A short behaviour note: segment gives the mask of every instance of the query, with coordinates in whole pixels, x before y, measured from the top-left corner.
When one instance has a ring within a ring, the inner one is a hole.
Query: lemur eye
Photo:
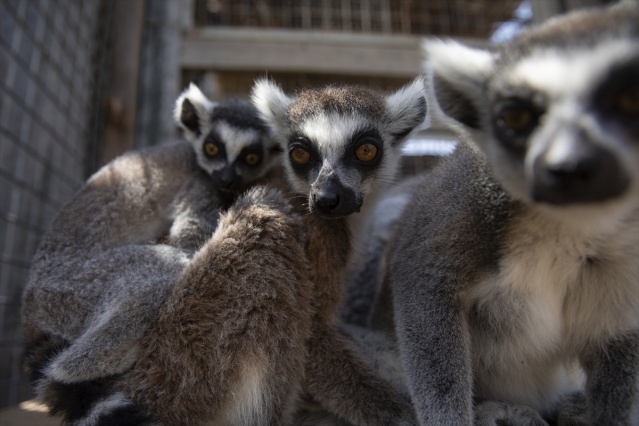
[[[529,110],[513,109],[509,109],[502,111],[498,119],[509,128],[513,130],[518,131],[522,130],[528,127],[532,120],[532,115]]]
[[[215,143],[207,141],[208,142],[205,142],[203,146],[203,150],[206,156],[209,157],[213,157],[218,154],[219,150],[218,146]]]
[[[635,115],[639,114],[639,87],[635,87],[628,90],[623,91],[616,97],[615,102],[616,109],[624,114]]]
[[[518,100],[508,100],[497,106],[496,116],[497,124],[503,128],[518,133],[529,133],[537,125],[539,117],[539,113],[535,110],[533,106],[526,102]]]
[[[356,157],[361,161],[366,162],[373,160],[376,157],[378,150],[376,146],[372,144],[368,143],[364,143],[357,148],[355,152]]]
[[[261,158],[258,154],[254,153],[250,153],[246,155],[244,159],[246,163],[250,166],[255,166],[259,164],[261,160]]]
[[[310,160],[311,156],[310,152],[304,149],[299,147],[295,147],[294,149],[290,151],[290,157],[293,162],[299,165],[303,165],[307,163]]]

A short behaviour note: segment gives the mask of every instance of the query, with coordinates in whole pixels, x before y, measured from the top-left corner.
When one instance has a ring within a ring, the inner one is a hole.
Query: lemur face
[[[309,210],[330,218],[343,217],[360,210],[367,196],[378,187],[394,180],[400,155],[401,144],[406,135],[424,120],[426,110],[422,80],[417,80],[387,98],[375,91],[363,87],[351,86],[328,87],[303,91],[294,97],[288,97],[273,83],[267,80],[260,80],[255,85],[252,98],[255,105],[272,127],[285,155],[284,162],[289,179],[295,191],[308,197]]]
[[[257,111],[250,103],[237,100],[213,103],[206,98],[195,85],[191,85],[176,101],[175,119],[185,132],[185,136],[193,145],[199,166],[212,177],[215,185],[223,191],[232,192],[240,191],[243,187],[266,174],[275,163],[280,153],[279,146],[272,140],[269,129],[259,116]]]
[[[639,8],[619,7],[604,11],[588,11],[551,21],[538,30],[534,29],[492,52],[478,50],[451,43],[430,42],[425,47],[437,100],[443,112],[463,126],[486,154],[498,179],[513,196],[530,203],[538,203],[554,208],[573,206],[588,207],[627,202],[637,206],[639,187]]]

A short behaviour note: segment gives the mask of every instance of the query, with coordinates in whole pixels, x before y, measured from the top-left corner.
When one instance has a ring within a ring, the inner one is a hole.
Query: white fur
[[[466,295],[466,304],[479,303],[492,313],[493,321],[512,327],[513,334],[503,339],[477,339],[473,347],[477,391],[480,396],[513,400],[529,404],[543,412],[549,409],[558,394],[575,389],[582,385],[582,373],[575,365],[576,358],[583,349],[604,341],[612,335],[639,327],[639,283],[636,279],[639,272],[639,217],[630,216],[610,234],[607,228],[571,228],[549,219],[546,215],[531,210],[512,225],[514,235],[507,236],[508,242],[503,250],[504,255],[500,263],[500,273],[488,277]],[[594,257],[596,264],[591,267],[584,267],[585,257]]]
[[[200,126],[206,126],[208,122],[207,118],[208,118],[215,104],[206,97],[195,84],[191,83],[187,89],[183,91],[176,101],[173,115],[175,121],[184,131],[186,139],[193,143],[197,137],[197,135],[183,125],[180,119],[183,102],[186,98],[192,103],[196,110],[200,121]],[[205,134],[208,132],[203,132],[201,133]]]
[[[358,131],[365,130],[369,125],[369,120],[359,115],[343,115],[336,113],[327,114],[322,112],[321,114],[306,119],[300,126],[302,131],[314,144],[318,149],[323,158],[328,160],[332,163],[343,156],[345,145]]]
[[[393,134],[413,125],[418,110],[415,106],[419,104],[419,99],[424,99],[425,95],[424,79],[418,78],[389,96],[385,99],[387,115],[387,121],[388,125],[386,130],[390,133]]]
[[[267,370],[266,364],[256,356],[251,356],[243,365],[239,372],[238,380],[233,385],[234,390],[231,394],[229,403],[224,404],[226,409],[222,411],[221,416],[213,422],[214,426],[237,425],[262,425],[266,426],[265,421],[266,417],[264,412],[265,408],[265,399],[269,399],[271,395],[265,395],[266,391],[263,387]]]
[[[281,135],[286,126],[287,109],[293,99],[284,94],[281,88],[269,80],[265,78],[256,81],[251,94],[251,100],[267,123],[271,125],[276,135]]]
[[[508,80],[512,85],[530,87],[555,99],[578,95],[585,93],[607,74],[612,64],[620,62],[636,53],[637,48],[632,40],[612,40],[598,44],[596,47],[590,49],[574,50],[567,52],[541,48],[536,49],[527,57],[521,60],[508,75]]]
[[[227,162],[231,164],[236,161],[243,149],[248,146],[257,142],[260,135],[256,129],[239,129],[230,125],[223,121],[215,123],[214,127],[223,141],[226,141],[225,145],[227,156]]]
[[[424,69],[431,69],[438,75],[446,80],[464,85],[464,89],[476,92],[476,83],[485,80],[493,71],[495,58],[493,54],[486,50],[474,48],[451,40],[444,40],[430,39],[423,42],[422,47],[425,58]],[[467,81],[471,84],[463,83]]]
[[[434,124],[439,123],[452,128],[465,140],[473,141],[480,135],[475,130],[462,125],[443,112],[440,106],[434,91],[434,77],[437,76],[449,82],[471,98],[478,98],[482,95],[479,90],[481,83],[487,79],[494,70],[495,54],[482,49],[475,48],[450,40],[428,39],[422,43],[423,54],[425,59],[423,65],[425,72],[426,97],[428,105],[427,122]],[[477,148],[475,144],[471,144],[472,148]]]

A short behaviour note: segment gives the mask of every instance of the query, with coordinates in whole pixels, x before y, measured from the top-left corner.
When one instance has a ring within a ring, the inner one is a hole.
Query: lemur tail
[[[52,379],[46,375],[47,368],[56,358],[71,345],[68,341],[58,336],[43,334],[34,341],[26,344],[23,365],[29,375],[29,379],[37,400],[47,406],[50,415],[61,419],[64,425],[103,426],[133,426],[154,424],[155,422],[125,395],[115,390],[114,384],[120,376],[113,376],[87,381],[65,383]]]

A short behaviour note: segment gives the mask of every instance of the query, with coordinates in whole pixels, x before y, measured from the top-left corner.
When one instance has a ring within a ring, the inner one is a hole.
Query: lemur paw
[[[479,404],[475,409],[475,426],[495,426],[499,425],[520,426],[548,426],[548,423],[541,417],[537,411],[527,406],[510,404],[496,401],[486,401]]]

